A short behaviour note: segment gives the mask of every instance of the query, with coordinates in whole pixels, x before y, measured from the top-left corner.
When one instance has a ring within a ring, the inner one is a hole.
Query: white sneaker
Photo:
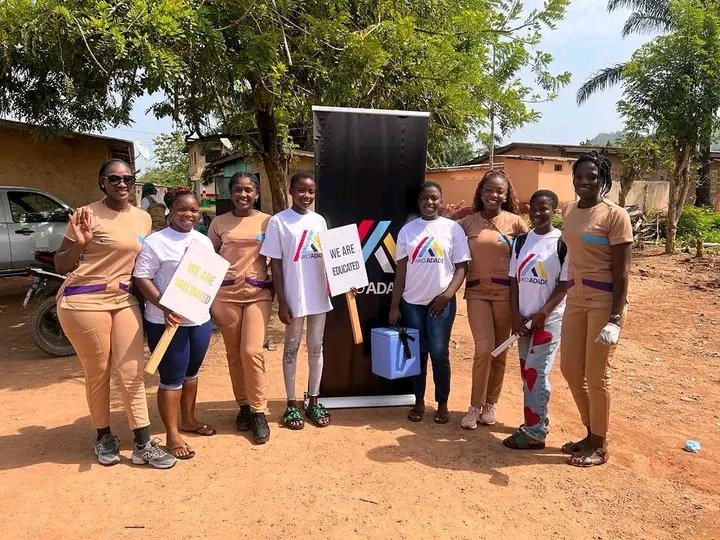
[[[141,447],[134,443],[134,448],[132,453],[131,460],[133,464],[138,465],[148,464],[155,468],[162,469],[167,469],[171,468],[176,464],[177,460],[173,455],[163,450],[158,444],[157,440],[147,441],[147,443]]]
[[[473,430],[477,428],[478,422],[483,409],[470,406],[466,415],[462,418],[461,422],[461,426],[466,429]]]
[[[110,433],[107,433],[101,437],[101,439],[95,443],[95,453],[100,464],[107,466],[113,465],[119,463],[121,460],[119,452],[119,447],[120,441],[118,437]]]
[[[478,422],[483,425],[490,426],[494,425],[496,423],[495,412],[495,405],[491,403],[486,403],[479,418]]]

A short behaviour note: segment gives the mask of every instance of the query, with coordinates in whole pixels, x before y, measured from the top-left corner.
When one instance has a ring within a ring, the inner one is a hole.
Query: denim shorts
[[[213,322],[209,321],[201,325],[195,326],[180,326],[174,336],[158,367],[160,378],[159,387],[166,390],[177,390],[182,388],[184,381],[196,378],[209,346]],[[165,330],[165,325],[153,323],[145,320],[144,324],[149,347],[152,353],[157,345]]]

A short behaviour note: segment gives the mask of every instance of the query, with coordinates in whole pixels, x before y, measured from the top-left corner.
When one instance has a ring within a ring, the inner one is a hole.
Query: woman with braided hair
[[[102,164],[97,178],[99,189],[106,195],[102,200],[77,209],[71,217],[62,243],[55,257],[55,267],[59,273],[69,273],[57,296],[57,312],[62,328],[75,349],[84,370],[87,400],[93,424],[97,431],[95,453],[101,465],[113,465],[120,462],[119,440],[110,429],[110,384],[111,362],[116,365],[120,381],[120,391],[135,440],[132,456],[133,464],[146,464],[163,469],[172,467],[176,460],[150,439],[150,424],[143,375],[144,359],[142,323],[137,298],[132,294],[131,276],[136,258],[151,227],[150,215],[130,204],[129,197],[136,181],[135,174],[127,163],[119,159],[112,159]]]
[[[495,406],[498,402],[505,374],[506,352],[493,359],[491,352],[510,336],[511,328],[510,283],[508,272],[513,240],[516,236],[527,231],[527,225],[517,214],[517,202],[511,182],[502,170],[490,170],[484,175],[477,188],[474,203],[474,213],[458,221],[467,235],[472,258],[469,264],[465,290],[469,322],[475,345],[473,365],[471,402],[468,412],[461,421],[461,427],[468,429],[476,429],[478,424],[491,425],[495,424]]]
[[[148,236],[138,257],[133,274],[135,286],[146,300],[144,315],[144,324],[150,350],[155,350],[167,326],[178,324],[178,328],[158,366],[160,381],[157,398],[160,415],[166,428],[166,444],[173,456],[184,460],[194,458],[195,452],[182,438],[180,431],[206,436],[215,435],[215,429],[198,421],[195,414],[199,370],[209,346],[212,328],[209,310],[200,324],[189,321],[160,304],[160,298],[170,283],[185,252],[192,242],[198,242],[213,251],[213,245],[207,237],[194,229],[199,220],[200,210],[198,201],[193,191],[186,187],[179,187],[168,192],[167,198],[170,211],[169,226]]]
[[[611,164],[607,158],[594,151],[579,157],[572,167],[574,189],[579,199],[564,207],[562,237],[568,248],[568,263],[562,280],[568,282],[567,302],[561,330],[561,370],[571,390],[587,433],[580,442],[569,442],[562,447],[563,452],[570,454],[569,464],[580,467],[589,467],[604,464],[607,460],[606,438],[609,420],[610,398],[609,380],[611,360],[619,338],[627,301],[628,277],[632,251],[633,232],[628,212],[605,198],[612,185]]]

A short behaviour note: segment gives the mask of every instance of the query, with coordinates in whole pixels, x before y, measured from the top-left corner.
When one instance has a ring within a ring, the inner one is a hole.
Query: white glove
[[[608,345],[614,345],[618,343],[621,329],[618,325],[608,322],[602,330],[594,342],[598,343],[602,343]]]

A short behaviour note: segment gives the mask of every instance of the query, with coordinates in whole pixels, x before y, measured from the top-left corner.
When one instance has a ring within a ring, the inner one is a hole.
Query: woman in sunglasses
[[[177,460],[150,440],[149,418],[143,377],[144,353],[141,316],[136,297],[132,294],[131,277],[136,258],[151,227],[151,216],[130,204],[129,197],[136,180],[130,165],[119,159],[111,159],[101,166],[98,179],[99,189],[106,195],[102,200],[77,209],[71,217],[62,243],[55,257],[56,271],[68,275],[57,296],[57,312],[62,328],[75,349],[84,370],[86,394],[92,422],[97,431],[95,453],[101,465],[114,465],[120,461],[119,440],[110,430],[110,386],[111,362],[115,364],[119,375],[121,395],[135,440],[131,459],[133,464],[146,464],[163,469],[172,467]]]

